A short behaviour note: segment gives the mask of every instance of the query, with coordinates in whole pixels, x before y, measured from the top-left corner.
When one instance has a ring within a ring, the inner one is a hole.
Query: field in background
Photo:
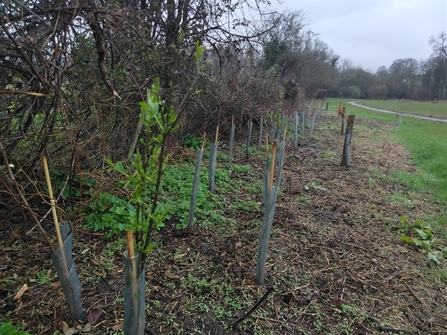
[[[410,114],[412,114],[437,118],[447,118],[447,101],[429,102],[424,102],[401,100],[367,100],[357,99],[356,102],[363,105],[371,107]],[[349,101],[353,101],[352,99]]]
[[[411,155],[413,164],[418,168],[418,172],[413,174],[402,171],[395,171],[396,178],[414,190],[430,192],[433,201],[443,204],[447,204],[447,123],[424,120],[403,116],[401,124],[396,129],[396,133],[391,126],[391,139],[406,146]],[[404,101],[399,103],[395,101],[375,101],[357,100],[358,103],[367,104],[373,107],[393,110],[392,106],[404,113],[416,114],[437,117],[447,116],[447,104],[443,102],[436,103],[428,102],[416,102]],[[397,115],[377,112],[347,104],[353,99],[328,99],[329,105],[329,111],[334,110],[341,102],[348,112],[362,118],[371,119],[394,124]],[[440,219],[441,223],[447,224],[447,215],[445,212]]]

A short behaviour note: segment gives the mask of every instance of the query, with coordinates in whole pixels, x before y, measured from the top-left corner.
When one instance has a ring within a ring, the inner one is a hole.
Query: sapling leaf
[[[194,56],[197,61],[204,53],[205,51],[205,49],[202,45],[201,46],[197,40],[195,46],[196,46],[196,50]]]

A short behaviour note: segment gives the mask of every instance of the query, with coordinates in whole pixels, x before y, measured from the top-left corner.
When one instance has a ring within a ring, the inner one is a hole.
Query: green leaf
[[[148,253],[157,245],[156,242],[150,242],[147,248],[142,252],[147,253]]]
[[[20,327],[12,325],[12,323],[8,322],[0,322],[0,334],[5,335],[31,335],[30,333],[23,331],[20,330]]]
[[[429,235],[423,230],[421,229],[417,229],[415,230],[421,238],[425,240],[428,239]]]
[[[195,46],[196,46],[196,50],[194,56],[197,61],[204,53],[205,51],[205,48],[201,45],[200,45],[198,41],[196,41]]]
[[[178,230],[182,230],[186,228],[187,226],[187,224],[183,224],[179,223],[177,224],[176,225],[176,229]]]
[[[113,206],[110,211],[116,214],[121,215],[125,215],[127,213],[125,209],[123,207],[119,207]]]
[[[401,235],[401,239],[405,242],[411,244],[415,244],[415,242],[413,238],[411,237],[409,237],[405,235]]]
[[[428,259],[433,261],[439,265],[441,263],[437,257],[437,252],[429,252],[428,255]]]
[[[424,249],[428,251],[430,251],[431,247],[431,244],[429,240],[421,240],[419,246],[420,246]]]

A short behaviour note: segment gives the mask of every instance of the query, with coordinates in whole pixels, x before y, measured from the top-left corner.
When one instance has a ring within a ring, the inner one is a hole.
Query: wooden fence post
[[[346,166],[347,162],[346,158],[349,154],[350,145],[352,137],[353,126],[354,126],[355,115],[349,115],[348,118],[347,122],[347,126],[346,128],[350,130],[349,134],[348,136],[348,132],[346,132],[345,139],[345,141],[343,149],[342,162],[339,164],[342,166]]]

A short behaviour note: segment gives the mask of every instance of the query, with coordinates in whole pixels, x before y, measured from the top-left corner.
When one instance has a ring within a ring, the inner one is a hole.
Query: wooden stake
[[[206,131],[203,135],[202,144],[201,149],[203,152],[205,143],[206,137]]]
[[[45,156],[43,156],[42,159],[46,179],[47,183],[50,201],[55,228],[62,259],[63,267],[63,272],[65,276],[68,276],[68,267],[67,260],[65,256],[65,251],[64,251],[62,238],[58,221],[56,209],[56,204],[53,195],[51,181],[47,161]]]
[[[215,144],[217,144],[218,140],[219,126],[217,126],[216,129],[215,140]]]
[[[137,274],[137,267],[134,249],[133,231],[129,229],[126,233],[126,240],[128,252],[127,256],[130,261],[131,271],[131,281],[132,301],[133,301],[135,320],[138,316],[138,289],[137,285],[138,281]]]
[[[58,221],[56,208],[55,201],[53,197],[52,187],[49,172],[47,161],[45,156],[42,157],[42,158],[47,185],[49,194],[50,202],[52,210],[53,218],[55,226],[58,241],[59,245],[60,248],[63,249],[63,243],[61,235]]]
[[[126,240],[128,252],[128,258],[130,259],[134,258],[135,255],[134,250],[133,231],[132,230],[128,230],[127,232],[126,230]]]

